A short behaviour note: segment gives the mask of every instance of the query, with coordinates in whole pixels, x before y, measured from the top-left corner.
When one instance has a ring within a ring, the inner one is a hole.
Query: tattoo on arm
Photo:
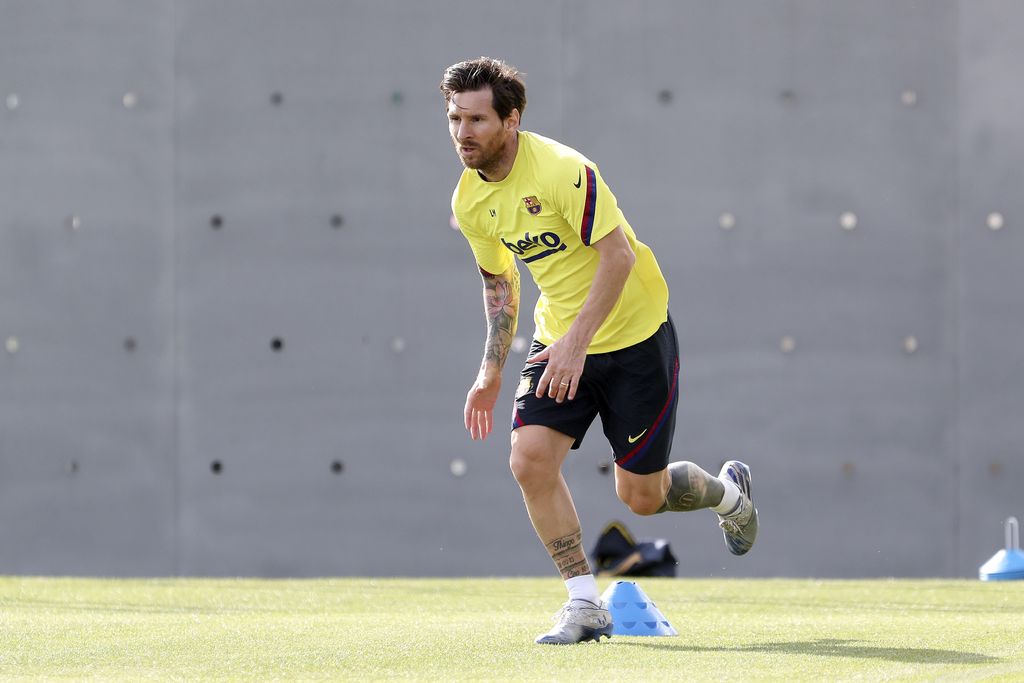
[[[500,369],[504,365],[516,332],[520,297],[520,278],[518,270],[514,264],[504,274],[494,276],[487,274],[483,274],[485,310],[487,321],[487,335],[484,354],[484,364],[492,363]]]
[[[574,532],[545,544],[563,579],[567,579],[592,573],[582,546],[582,533],[578,527]]]

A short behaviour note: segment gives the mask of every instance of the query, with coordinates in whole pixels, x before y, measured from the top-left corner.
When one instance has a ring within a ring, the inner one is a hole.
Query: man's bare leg
[[[610,613],[601,605],[596,583],[583,548],[580,524],[569,490],[561,473],[561,466],[573,442],[573,438],[546,427],[531,425],[513,430],[510,466],[523,492],[525,503],[535,530],[548,551],[566,584],[570,599],[558,614],[557,623],[550,631],[537,637],[536,643],[564,645],[610,637],[613,627]]]
[[[616,479],[616,491],[620,499],[636,514],[649,515],[669,511],[692,511],[706,508],[726,512],[734,506],[739,496],[739,491],[733,484],[711,474],[692,462],[679,461],[671,463],[665,470],[651,474],[636,474],[617,467],[615,471]]]
[[[634,512],[641,515],[650,515],[670,511],[690,511],[709,508],[718,515],[727,548],[733,555],[743,555],[752,548],[758,532],[758,515],[750,496],[750,471],[748,466],[738,461],[727,461],[716,478],[692,462],[680,461],[671,463],[665,470],[651,474],[638,474],[616,467],[616,491],[620,499]]]
[[[581,527],[569,490],[561,473],[561,466],[573,442],[573,438],[544,426],[528,425],[512,431],[512,450],[510,465],[523,494],[528,513],[535,530],[551,556],[564,581],[592,573],[582,545]]]

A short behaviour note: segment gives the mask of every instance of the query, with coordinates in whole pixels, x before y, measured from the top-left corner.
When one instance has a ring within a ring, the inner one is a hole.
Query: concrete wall
[[[669,538],[686,576],[968,576],[1001,545],[1003,518],[1024,512],[1024,349],[1022,192],[1024,97],[1015,86],[1024,63],[1024,6],[1007,0],[859,3],[569,0],[509,3],[186,0],[0,1],[0,342],[0,571],[9,573],[267,575],[553,574],[508,472],[505,428],[483,444],[470,442],[460,425],[464,395],[479,362],[484,330],[478,278],[462,236],[449,227],[449,199],[460,168],[447,136],[437,82],[445,65],[480,53],[503,57],[527,72],[529,100],[523,127],[560,139],[595,159],[641,239],[654,247],[669,282],[684,359],[675,454],[714,470],[728,457],[750,462],[763,526],[757,549],[743,559],[727,554],[711,512],[636,519],[614,497],[606,446],[597,427],[565,466],[590,546],[603,523],[621,517],[638,535]],[[498,412],[504,426],[523,352],[515,352]],[[528,337],[535,289],[526,285],[522,331]]]

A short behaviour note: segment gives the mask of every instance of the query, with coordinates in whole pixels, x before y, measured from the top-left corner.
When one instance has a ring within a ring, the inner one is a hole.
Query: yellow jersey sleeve
[[[602,238],[619,226],[624,224],[625,220],[614,196],[602,178],[596,165],[589,162],[575,163],[575,174],[571,170],[564,181],[553,183],[555,205],[563,217],[580,238],[584,245],[589,246]],[[577,176],[574,183],[571,179],[572,175]]]
[[[460,231],[468,242],[476,260],[479,269],[491,275],[496,275],[506,272],[513,264],[514,258],[509,250],[503,246],[498,236],[476,227],[476,222],[473,217],[462,212],[456,207],[456,194],[453,198],[452,209]]]

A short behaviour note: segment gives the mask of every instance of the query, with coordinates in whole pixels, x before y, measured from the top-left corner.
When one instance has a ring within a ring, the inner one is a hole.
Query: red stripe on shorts
[[[676,359],[673,372],[673,379],[667,400],[647,435],[634,449],[616,461],[616,465],[623,466],[631,460],[646,451],[649,445],[653,445],[654,441],[662,426],[676,395],[679,366],[679,361]]]

